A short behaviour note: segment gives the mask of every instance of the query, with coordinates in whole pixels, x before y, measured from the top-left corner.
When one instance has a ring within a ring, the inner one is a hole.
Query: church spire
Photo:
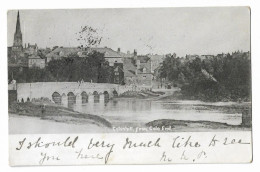
[[[16,30],[15,34],[19,33],[20,34],[21,34],[20,21],[20,17],[19,12],[18,10],[17,19],[16,26]]]
[[[17,16],[16,28],[15,32],[14,37],[13,47],[15,48],[22,49],[22,34],[20,24],[20,17],[19,10]]]

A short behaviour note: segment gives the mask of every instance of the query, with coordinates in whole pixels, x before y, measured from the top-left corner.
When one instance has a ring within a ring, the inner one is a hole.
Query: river
[[[168,100],[152,100],[128,98],[116,98],[106,102],[79,104],[73,105],[73,109],[79,112],[91,114],[98,115],[106,119],[111,122],[113,126],[121,126],[119,127],[131,126],[135,127],[138,126],[142,126],[146,123],[150,122],[154,120],[163,119],[185,120],[196,121],[210,121],[215,122],[226,123],[232,125],[240,125],[242,121],[242,113],[238,107],[241,106],[241,103],[231,102],[227,102],[207,103],[199,101],[188,101],[180,100],[182,101]]]

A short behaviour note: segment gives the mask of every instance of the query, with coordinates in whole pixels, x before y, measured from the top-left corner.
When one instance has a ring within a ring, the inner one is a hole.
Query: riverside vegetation
[[[181,91],[173,96],[182,99],[187,99],[207,101],[217,102],[218,101],[251,101],[251,65],[250,54],[248,53],[235,52],[235,53],[225,55],[220,55],[209,58],[202,59],[198,58],[192,59],[177,58],[173,55],[167,55],[160,70],[160,78],[166,78],[168,81],[181,88]]]
[[[181,92],[177,92],[171,97],[173,98],[197,100],[217,102],[218,101],[251,101],[251,62],[249,53],[233,52],[235,53],[225,55],[221,54],[213,57],[202,59],[198,57],[194,59],[184,58],[180,58],[173,55],[166,55],[162,65],[159,70],[159,78],[162,79],[164,78],[173,85],[181,88]],[[67,57],[50,61],[44,69],[36,68],[32,68],[21,71],[17,69],[8,69],[8,77],[10,81],[14,78],[16,79],[18,83],[29,82],[75,82],[83,80],[87,82],[104,83],[113,83],[114,79],[114,69],[105,61],[104,54],[95,51],[84,57],[80,57],[76,54],[71,54]]]

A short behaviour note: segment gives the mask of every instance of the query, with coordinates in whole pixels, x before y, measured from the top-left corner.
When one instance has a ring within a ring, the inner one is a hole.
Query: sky
[[[20,18],[23,37],[23,43],[37,44],[40,48],[57,46],[72,47],[80,46],[77,33],[81,30],[82,26],[90,26],[98,30],[98,34],[103,38],[99,47],[107,46],[115,50],[120,48],[122,52],[132,51],[136,49],[138,54],[162,54],[175,53],[180,57],[189,54],[196,54],[200,55],[207,54],[214,54],[231,52],[239,50],[246,51],[250,51],[250,10],[246,7],[203,7],[199,8],[154,8],[110,9],[86,9],[64,10],[20,10]],[[16,22],[17,10],[12,10],[7,13],[8,29],[7,38],[8,42],[8,46],[12,46]]]

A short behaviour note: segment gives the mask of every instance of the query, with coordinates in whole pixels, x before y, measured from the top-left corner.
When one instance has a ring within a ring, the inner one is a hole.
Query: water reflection
[[[229,124],[234,125],[240,125],[242,121],[241,120],[242,113],[238,111],[226,111],[226,107],[210,105],[201,103],[197,104],[191,103],[190,102],[186,103],[182,101],[177,102],[171,101],[154,101],[138,99],[117,99],[107,100],[105,99],[97,103],[93,102],[72,104],[70,105],[74,110],[85,113],[98,115],[104,117],[112,123],[116,124],[123,123],[136,123],[134,124],[142,123],[146,123],[154,120],[163,119],[188,120],[197,121],[201,120],[206,121],[220,122]]]

